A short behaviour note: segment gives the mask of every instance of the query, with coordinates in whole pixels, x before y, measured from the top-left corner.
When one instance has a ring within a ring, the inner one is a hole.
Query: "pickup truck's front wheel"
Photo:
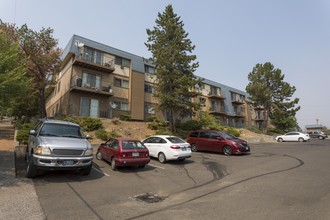
[[[38,171],[36,167],[33,162],[32,156],[28,157],[27,155],[28,158],[27,165],[26,177],[29,178],[33,178],[37,176]]]

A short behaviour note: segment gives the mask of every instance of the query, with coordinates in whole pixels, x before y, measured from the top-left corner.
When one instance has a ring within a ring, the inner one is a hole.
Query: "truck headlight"
[[[51,153],[50,149],[47,147],[38,146],[37,148],[36,146],[35,152],[36,154],[43,155],[50,155]]]
[[[89,156],[93,155],[93,149],[87,149],[84,154],[85,156]]]

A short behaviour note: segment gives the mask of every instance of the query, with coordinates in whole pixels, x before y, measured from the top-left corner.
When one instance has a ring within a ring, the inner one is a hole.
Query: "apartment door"
[[[89,116],[97,118],[99,117],[99,100],[95,99],[83,98],[81,98],[80,109],[80,116]]]

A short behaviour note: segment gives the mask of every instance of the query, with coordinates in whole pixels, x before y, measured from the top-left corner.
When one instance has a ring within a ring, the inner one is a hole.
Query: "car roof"
[[[121,141],[141,141],[135,138],[127,137],[118,137],[116,138],[111,138],[108,140],[115,139]]]
[[[163,138],[172,137],[176,137],[178,136],[170,135],[153,135],[147,138],[154,137],[159,137]]]
[[[47,123],[58,124],[65,124],[69,125],[80,126],[77,124],[72,122],[60,120],[50,119],[47,119],[43,120],[43,123]]]
[[[195,130],[191,132],[223,132],[218,130],[204,129],[200,129],[202,130]]]

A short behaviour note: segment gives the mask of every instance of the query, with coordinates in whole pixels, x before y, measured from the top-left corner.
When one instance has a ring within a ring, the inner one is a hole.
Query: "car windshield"
[[[137,141],[122,141],[122,149],[134,149],[138,148],[141,149],[145,149],[145,147],[141,142]]]
[[[79,138],[83,138],[83,134],[79,126],[70,125],[64,124],[46,123],[42,128],[39,134],[41,136],[49,136],[66,137]]]
[[[238,138],[231,135],[226,132],[220,132],[222,136],[226,139],[230,140],[234,140]]]
[[[172,143],[185,143],[185,141],[177,137],[167,137],[168,140]]]

